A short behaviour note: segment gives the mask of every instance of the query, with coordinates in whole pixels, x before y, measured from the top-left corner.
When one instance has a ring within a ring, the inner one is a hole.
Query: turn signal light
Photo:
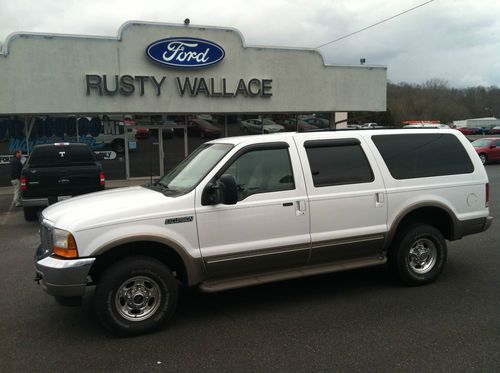
[[[21,190],[23,190],[23,191],[27,189],[27,183],[26,178],[25,176],[21,176],[20,180]]]
[[[100,185],[103,186],[105,186],[105,175],[103,171],[102,170],[99,174],[100,181]]]
[[[78,252],[75,239],[74,238],[70,233],[67,238],[67,246],[66,248],[55,246],[53,246],[53,253],[59,256],[67,258],[77,258],[78,256]]]

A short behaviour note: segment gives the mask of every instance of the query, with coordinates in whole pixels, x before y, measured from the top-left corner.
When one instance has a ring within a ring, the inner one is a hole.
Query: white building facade
[[[326,64],[319,51],[312,49],[278,48],[246,45],[240,32],[231,28],[207,27],[138,22],[127,22],[119,29],[117,37],[99,37],[29,33],[14,33],[3,43],[0,52],[0,185],[8,185],[8,159],[12,151],[19,148],[27,155],[35,145],[60,141],[88,143],[95,151],[103,153],[103,166],[108,178],[116,179],[161,176],[208,138],[254,133],[313,129],[333,125],[335,113],[354,111],[386,111],[386,68],[379,66],[339,66]]]

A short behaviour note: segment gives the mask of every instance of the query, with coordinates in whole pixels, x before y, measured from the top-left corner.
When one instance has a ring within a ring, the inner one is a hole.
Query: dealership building
[[[10,185],[9,159],[15,149],[21,149],[27,157],[35,145],[59,142],[85,142],[100,156],[107,179],[127,179],[162,176],[201,144],[211,138],[333,127],[351,111],[386,111],[386,67],[365,65],[345,66],[327,64],[319,50],[260,46],[247,46],[241,33],[232,28],[180,25],[130,21],[121,26],[116,37],[110,37],[33,33],[13,33],[0,47],[0,186]]]

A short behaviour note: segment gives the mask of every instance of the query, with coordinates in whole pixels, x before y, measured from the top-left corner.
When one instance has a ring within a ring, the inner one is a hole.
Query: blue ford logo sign
[[[215,64],[223,59],[225,55],[224,49],[215,43],[203,39],[184,37],[173,37],[156,41],[148,46],[146,50],[148,57],[158,63],[172,67],[183,68],[197,68],[204,67]]]

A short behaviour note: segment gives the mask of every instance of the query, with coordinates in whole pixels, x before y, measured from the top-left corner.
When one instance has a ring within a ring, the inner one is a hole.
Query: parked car
[[[88,145],[76,143],[56,143],[54,144],[38,145],[34,147],[22,171],[21,180],[22,200],[24,212],[24,216],[27,221],[37,220],[37,210],[41,207],[45,207],[73,196],[99,191],[105,189],[105,177],[101,165]]]
[[[286,131],[305,131],[309,130],[318,129],[318,127],[303,120],[297,120],[294,118],[288,118],[283,120],[280,124],[284,126]]]
[[[420,124],[411,124],[403,126],[403,128],[408,129],[422,128],[431,129],[448,129],[450,128],[448,125],[439,123],[422,123]]]
[[[382,126],[377,123],[365,123],[361,125],[361,129],[379,129],[384,127]]]
[[[479,129],[479,133],[483,135],[488,135],[492,134],[491,129],[491,128],[486,127],[482,127],[480,128]]]
[[[462,127],[460,128],[456,128],[456,130],[460,131],[462,134],[467,135],[473,135],[474,133],[474,131],[470,128],[466,127]]]
[[[221,129],[217,127],[211,123],[205,120],[201,119],[189,119],[187,123],[187,128],[188,136],[195,136],[203,138],[217,138],[221,136]]]
[[[150,136],[150,132],[148,128],[136,128],[135,131],[135,138],[138,139],[148,139]]]
[[[493,162],[500,161],[500,137],[493,137],[491,138],[483,138],[473,141],[472,144],[480,158],[482,163],[485,164],[489,162]]]
[[[319,128],[329,128],[330,126],[329,120],[323,118],[312,117],[304,119],[304,121]]]
[[[500,134],[500,126],[496,126],[491,129],[491,134]]]
[[[97,136],[92,136],[94,143],[92,147],[95,150],[109,148],[119,154],[123,154],[125,151],[125,135],[127,139],[129,151],[136,149],[136,136],[137,128],[135,128],[135,121],[129,118],[123,120],[115,119],[114,115],[110,117],[106,115],[102,119],[103,125],[103,132],[98,133]]]
[[[243,133],[248,134],[265,134],[270,133],[281,132],[285,130],[284,126],[277,124],[271,120],[266,118],[262,119],[256,119],[252,119],[244,120],[240,122],[240,128]]]
[[[41,218],[41,244],[36,253],[35,261],[37,280],[47,292],[63,303],[80,301],[89,286],[95,288],[94,299],[99,321],[114,334],[125,336],[152,331],[171,318],[175,310],[180,290],[186,285],[210,292],[356,268],[388,264],[400,281],[411,286],[428,284],[436,280],[444,269],[447,256],[447,242],[489,229],[493,218],[489,216],[489,187],[487,174],[472,146],[463,136],[452,130],[367,130],[280,133],[272,136],[242,136],[213,140],[202,145],[159,181],[149,185],[110,190],[61,202],[43,210]]]

